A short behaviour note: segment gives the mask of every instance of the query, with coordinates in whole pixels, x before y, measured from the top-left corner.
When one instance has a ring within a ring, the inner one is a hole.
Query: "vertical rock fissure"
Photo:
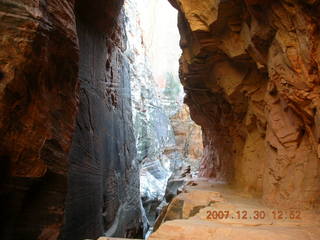
[[[202,154],[202,140],[200,127],[195,125],[189,115],[188,108],[183,105],[183,90],[178,77],[178,59],[180,55],[179,42],[179,36],[177,26],[177,13],[168,2],[157,0],[146,1],[125,0],[125,8],[127,19],[126,30],[128,38],[128,43],[126,54],[130,60],[130,68],[133,121],[137,150],[137,158],[141,165],[140,176],[140,189],[142,201],[149,226],[153,226],[155,220],[162,208],[167,204],[165,196],[166,191],[172,196],[177,193],[178,183],[182,184],[184,180],[177,181],[171,186],[170,182],[182,177],[181,175],[188,166],[192,165],[192,172],[197,172],[199,160]]]

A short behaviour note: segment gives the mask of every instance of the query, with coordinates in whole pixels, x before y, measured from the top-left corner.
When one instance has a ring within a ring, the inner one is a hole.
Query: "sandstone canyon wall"
[[[192,118],[203,128],[204,150],[200,171],[203,176],[215,177],[220,180],[231,182],[251,193],[262,196],[266,203],[276,207],[294,207],[311,208],[318,207],[320,203],[320,132],[319,107],[320,87],[319,69],[320,59],[320,39],[319,22],[320,8],[319,1],[308,1],[286,0],[276,1],[230,0],[223,1],[215,0],[169,0],[179,11],[179,27],[181,35],[180,43],[183,53],[180,62],[180,78],[186,93],[185,102],[189,105]]]
[[[200,163],[203,153],[203,147],[202,130],[200,126],[194,123],[190,117],[190,112],[188,106],[184,104],[179,111],[170,118],[172,125],[175,137],[176,144],[176,148],[180,153],[186,165],[188,165],[191,167],[191,171],[194,175],[198,174]]]
[[[137,58],[127,52],[125,25],[128,18],[122,8],[123,1],[113,0],[68,0],[32,1],[0,0],[0,224],[0,239],[28,240],[71,239],[95,238],[107,231],[107,235],[129,237],[141,235],[142,218],[139,191],[139,169],[133,130],[130,82]],[[290,208],[315,208],[320,206],[320,119],[319,94],[320,32],[319,27],[320,3],[316,0],[289,0],[273,1],[261,0],[169,0],[179,12],[180,43],[183,53],[180,62],[180,78],[186,93],[185,101],[189,106],[192,119],[201,126],[204,149],[200,171],[201,175],[232,183],[250,193],[260,196],[271,206]]]
[[[73,239],[94,238],[100,236],[107,230],[107,236],[126,237],[134,237],[138,235],[142,224],[139,184],[139,165],[135,158],[136,150],[132,124],[129,61],[125,54],[127,42],[125,30],[126,17],[122,7],[122,2],[110,1],[102,1],[95,4],[88,2],[80,2],[76,4],[77,28],[80,52],[79,70],[80,86],[80,103],[75,132],[69,158],[70,163],[68,175],[68,191],[66,205],[66,215],[63,235],[64,239]]]
[[[0,155],[1,239],[57,239],[59,235],[61,239],[75,239],[94,238],[101,235],[109,228],[108,235],[123,236],[137,236],[141,226],[138,165],[135,158],[135,147],[132,125],[128,59],[125,55],[126,37],[124,31],[126,17],[122,9],[123,1],[108,0],[80,1],[67,0],[59,1],[28,1],[2,0],[0,4],[0,144]]]
[[[137,159],[141,166],[140,173],[140,192],[148,223],[151,227],[157,215],[157,209],[161,202],[163,204],[168,179],[180,173],[179,168],[183,167],[185,160],[177,144],[170,116],[176,113],[181,108],[183,91],[178,78],[178,62],[180,50],[179,43],[175,36],[179,36],[179,33],[175,21],[177,24],[177,12],[167,1],[157,0],[125,0],[124,10],[128,20],[126,23],[126,32],[128,37],[126,53],[130,61],[130,76],[133,122],[134,126],[133,128],[136,141],[137,155]],[[168,18],[164,23],[160,18],[166,13]],[[166,35],[169,31],[174,37]],[[182,130],[190,130],[187,128]]]
[[[71,143],[74,122],[77,108],[78,58],[78,48],[75,18],[73,11],[73,1],[51,1],[47,3],[36,1],[0,1],[0,46],[0,69],[1,73],[0,92],[0,131],[1,207],[1,239],[35,239],[49,231],[49,235],[57,236],[63,220],[64,197],[66,193],[66,179],[68,151]]]

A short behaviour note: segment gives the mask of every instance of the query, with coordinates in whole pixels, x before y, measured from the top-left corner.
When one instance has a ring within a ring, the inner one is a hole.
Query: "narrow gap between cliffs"
[[[124,7],[126,14],[126,31],[128,43],[126,52],[131,62],[131,71],[130,78],[134,132],[136,140],[137,158],[140,165],[140,190],[145,218],[145,230],[148,229],[145,238],[151,233],[156,220],[162,210],[179,191],[179,188],[183,185],[184,179],[197,174],[203,149],[201,128],[191,120],[188,106],[183,104],[184,92],[179,79],[179,58],[181,54],[179,43],[180,37],[178,29],[178,12],[166,1],[157,0],[147,1],[126,0]]]

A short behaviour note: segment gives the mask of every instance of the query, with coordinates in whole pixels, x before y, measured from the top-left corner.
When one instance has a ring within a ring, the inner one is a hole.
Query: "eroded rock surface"
[[[0,222],[0,234],[2,239],[48,239],[48,235],[56,239],[59,234],[63,219],[66,189],[67,157],[72,138],[77,107],[78,84],[78,46],[73,1],[52,1],[45,3],[37,0],[23,1],[6,0],[0,2],[0,132]]]
[[[157,35],[162,29],[157,29],[147,30],[145,25],[149,25],[158,15],[154,15],[144,18],[142,17],[149,11],[156,11],[159,1],[157,0],[147,1],[125,0],[125,10],[128,20],[126,23],[126,33],[128,37],[126,55],[130,61],[130,78],[131,92],[127,94],[131,95],[133,120],[133,130],[137,151],[136,159],[140,166],[140,192],[143,206],[145,210],[146,220],[146,227],[152,225],[157,213],[156,209],[163,200],[168,179],[176,167],[180,165],[182,160],[177,151],[167,155],[163,154],[165,149],[175,147],[175,140],[171,124],[164,105],[163,100],[159,95],[155,78],[155,74],[152,68],[151,60],[152,56],[150,52],[154,51],[155,46],[148,45],[148,35]],[[164,2],[170,9],[174,12],[169,3]],[[174,106],[176,109],[180,106]],[[149,8],[147,11],[146,4]]]
[[[125,24],[125,14],[122,8],[122,2],[109,1],[95,4],[84,2],[80,2],[76,5],[77,27],[80,49],[79,77],[80,81],[80,105],[79,112],[76,122],[76,128],[70,153],[70,163],[68,179],[68,185],[69,189],[66,202],[66,213],[63,238],[68,240],[73,239],[94,238],[100,236],[105,232],[107,236],[124,237],[134,237],[141,234],[142,219],[139,186],[139,166],[136,157],[135,139],[133,133],[130,86],[130,73],[129,60],[124,53],[126,49]],[[91,7],[95,15],[88,19],[87,12]],[[112,8],[114,12],[108,13]]]
[[[319,228],[320,220],[319,213],[314,211],[287,211],[266,207],[259,198],[254,198],[249,195],[231,188],[229,186],[206,179],[198,179],[193,181],[196,185],[189,185],[185,187],[184,192],[179,195],[171,202],[166,211],[162,224],[158,230],[150,236],[149,240],[157,240],[200,239],[216,240],[233,239],[239,240],[246,239],[263,239],[268,240],[277,239],[294,240],[298,239],[315,240],[319,238],[320,234]],[[281,219],[279,214],[278,214],[281,210]]]
[[[204,150],[200,171],[201,175],[235,183],[243,189],[254,194],[261,195],[268,204],[275,206],[313,208],[320,205],[319,130],[319,95],[319,65],[320,61],[319,34],[319,1],[250,1],[232,0],[224,1],[208,0],[204,1],[176,0],[171,2],[179,11],[179,27],[181,35],[180,43],[183,53],[180,62],[180,78],[186,93],[185,102],[189,105],[192,119],[203,128]]]
[[[10,175],[20,177],[42,177],[48,169],[57,173],[66,173],[66,159],[73,132],[77,101],[76,95],[78,74],[78,47],[75,23],[75,17],[73,13],[73,1],[66,0],[62,2],[56,1],[44,4],[36,0],[31,1],[1,1],[0,10],[1,24],[0,28],[1,34],[0,67],[1,71],[0,88],[0,134],[1,138],[0,145],[1,169],[9,168]]]
[[[175,137],[176,146],[175,147],[181,154],[186,164],[189,164],[191,168],[191,172],[196,173],[198,172],[200,163],[200,159],[202,158],[203,153],[202,132],[201,127],[195,124],[190,117],[189,109],[187,105],[183,105],[179,111],[174,115],[170,118],[174,133]]]
[[[28,1],[5,0],[0,2],[0,153],[1,239],[37,239],[46,240],[61,239],[76,240],[101,236],[107,231],[108,236],[133,237],[141,234],[141,207],[139,191],[139,168],[135,156],[135,141],[132,130],[132,124],[129,76],[129,60],[124,53],[126,49],[125,16],[122,9],[123,1],[110,0],[106,1],[97,0],[88,2],[83,0],[41,1],[36,0]]]

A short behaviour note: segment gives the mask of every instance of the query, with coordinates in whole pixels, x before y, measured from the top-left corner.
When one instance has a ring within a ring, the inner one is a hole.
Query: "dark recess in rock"
[[[0,81],[4,79],[5,77],[5,76],[4,72],[0,71]]]

